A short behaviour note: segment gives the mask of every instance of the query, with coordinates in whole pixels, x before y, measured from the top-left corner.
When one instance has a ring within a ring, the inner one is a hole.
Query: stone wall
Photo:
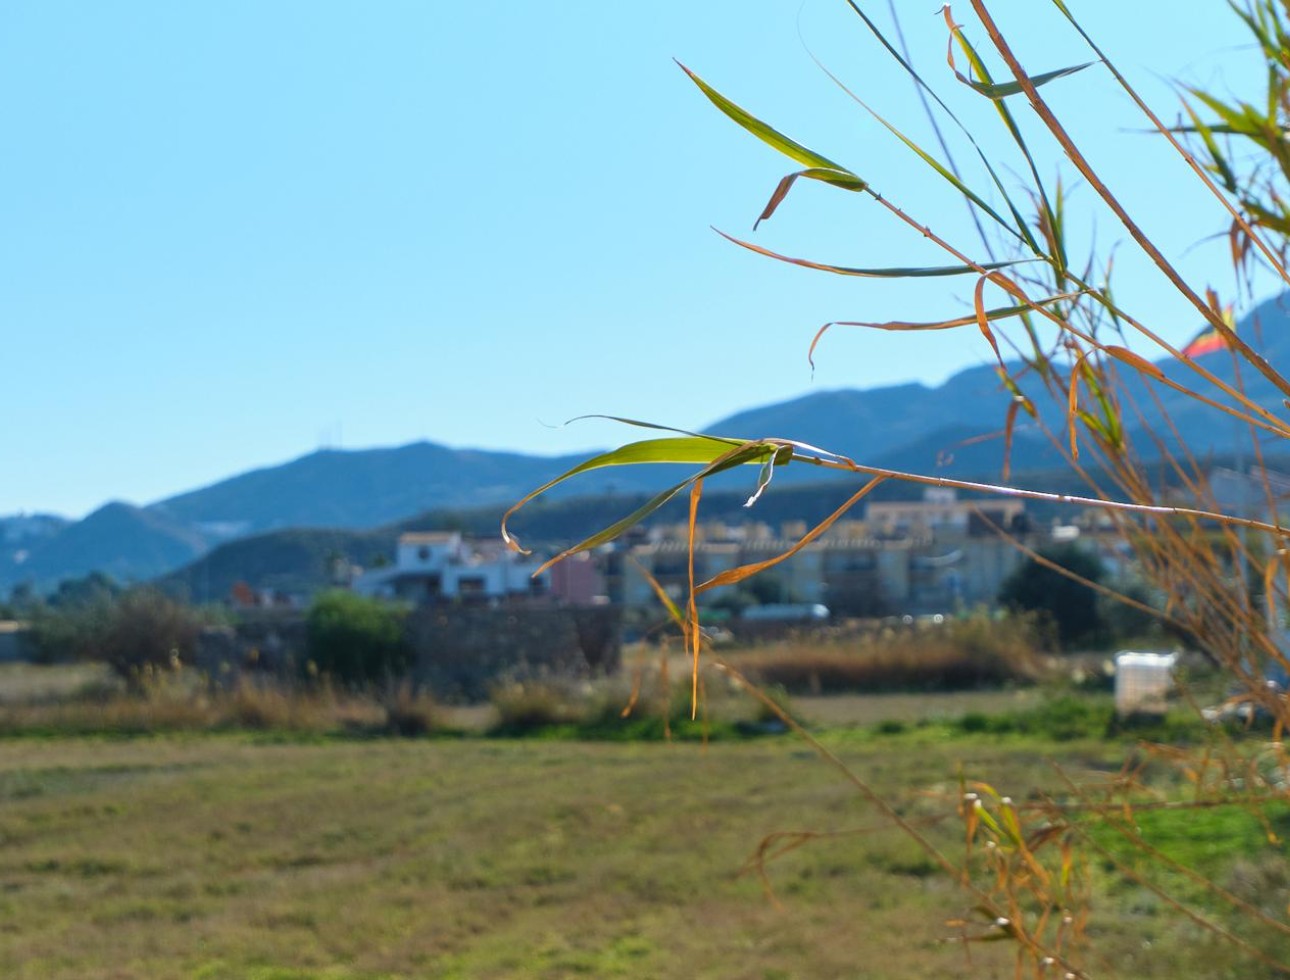
[[[470,701],[486,699],[490,687],[497,682],[549,677],[576,678],[617,672],[621,662],[621,612],[613,607],[488,609],[426,607],[413,612],[408,618],[408,634],[415,650],[414,682],[425,685],[440,698]]]
[[[23,624],[12,621],[0,621],[0,662],[30,661],[35,658],[36,653],[34,644],[31,639],[31,630]]]
[[[579,678],[617,672],[621,662],[621,613],[616,607],[521,607],[515,608],[423,607],[408,614],[405,629],[415,655],[410,680],[446,700],[473,701],[486,699],[491,686],[497,682],[541,678]],[[248,674],[272,675],[284,680],[298,678],[308,658],[304,615],[297,613],[245,619],[232,627],[210,627],[201,633],[195,665],[217,684],[230,686]]]
[[[207,627],[199,634],[194,666],[201,671],[214,683],[231,687],[240,677],[250,674],[288,679],[300,677],[300,666],[306,662],[306,633],[303,615],[297,612],[255,616],[239,621],[236,625]]]

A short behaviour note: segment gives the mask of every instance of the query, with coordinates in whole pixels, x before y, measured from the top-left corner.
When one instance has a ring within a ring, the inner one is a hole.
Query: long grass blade
[[[1027,225],[1013,207],[1013,215],[1021,223],[1017,229],[1002,218],[995,209],[965,183],[959,176],[892,124],[849,88],[834,74],[816,59],[816,64],[838,87],[893,135],[908,147],[926,164],[951,185],[966,199],[1006,230],[1015,235],[1039,254],[1039,249],[1031,236]]]
[[[828,330],[836,326],[869,328],[890,331],[913,332],[947,330],[989,322],[1023,315],[1035,308],[1078,297],[1080,293],[1058,294],[1029,304],[985,310],[983,316],[974,310],[973,314],[937,321],[887,321],[881,322],[859,321],[832,321],[823,325],[817,332],[808,349],[808,360],[813,367],[813,354],[820,341]]]
[[[895,279],[945,277],[972,274],[1003,269],[1025,262],[1036,261],[1032,259],[998,262],[988,262],[977,265],[962,265],[931,267],[907,267],[861,268],[832,265],[788,256],[738,238],[714,228],[719,235],[733,243],[764,256],[801,267],[840,275],[867,278],[891,278]]]
[[[705,82],[702,78],[678,61],[678,65],[700,89],[716,107],[747,131],[783,154],[807,167],[831,174],[827,179],[823,175],[817,178],[848,190],[857,191],[865,189],[867,183],[846,168],[798,143],[762,121],[722,95]]]
[[[997,83],[987,83],[961,77],[962,81],[971,88],[987,98],[997,101],[1007,97],[1019,94],[1024,90],[1019,82]],[[1072,75],[1098,63],[1093,61],[1029,77],[1031,84],[1037,88],[1057,79]]]
[[[1068,265],[1060,231],[1060,223],[1050,201],[1032,154],[1010,110],[1002,98],[994,99],[996,108],[1005,126],[1027,163],[1038,198],[1041,228],[1049,242],[1051,258],[1061,276]],[[984,61],[954,20],[948,4],[941,9],[952,40],[946,50],[949,66],[959,80],[971,87],[997,88]],[[979,82],[969,79],[959,71],[954,61],[953,50],[955,41],[960,46]]]
[[[1028,246],[1036,254],[1042,254],[1038,244],[1025,219],[1012,200],[1002,179],[970,130],[955,114],[933,88],[920,76],[907,59],[901,55],[855,0],[847,0],[848,5],[878,41],[907,73],[921,92],[926,93],[956,126],[972,146],[998,192],[1004,200],[1016,226],[1003,226],[1013,235]]]

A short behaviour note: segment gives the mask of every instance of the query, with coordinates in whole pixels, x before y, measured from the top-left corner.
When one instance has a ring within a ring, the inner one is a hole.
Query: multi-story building
[[[999,531],[1020,532],[1024,527],[1024,501],[1003,498],[959,502],[952,491],[933,488],[922,501],[871,504],[865,521],[843,521],[758,577],[776,583],[771,589],[784,602],[826,605],[834,615],[853,616],[935,612],[994,602],[1006,578],[1025,558]],[[688,527],[655,530],[649,539],[627,547],[615,598],[628,606],[648,606],[656,602],[651,576],[674,598],[687,594],[691,560]],[[801,522],[792,522],[777,533],[759,523],[736,527],[709,525],[696,529],[693,557],[695,582],[700,583],[726,570],[768,560],[793,549],[809,529]],[[704,595],[705,602],[717,601],[724,591],[718,588]]]

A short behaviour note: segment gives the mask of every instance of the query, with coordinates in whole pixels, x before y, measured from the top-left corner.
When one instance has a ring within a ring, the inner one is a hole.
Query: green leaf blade
[[[679,66],[717,108],[747,131],[781,153],[808,168],[835,172],[863,186],[864,181],[846,168],[798,143],[762,121],[722,95],[705,82],[702,78],[678,61]]]
[[[1023,89],[1020,82],[986,83],[964,78],[965,83],[975,91],[992,100],[997,101],[1021,93]],[[1029,82],[1037,88],[1056,80],[1079,72],[1097,63],[1093,61],[1048,72],[1030,77]]]

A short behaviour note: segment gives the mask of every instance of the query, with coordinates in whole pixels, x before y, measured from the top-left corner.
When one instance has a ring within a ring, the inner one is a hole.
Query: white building
[[[549,574],[545,572],[535,576],[540,563],[498,546],[486,548],[465,541],[459,532],[406,533],[398,539],[394,565],[364,573],[353,582],[353,591],[370,596],[405,599],[418,603],[446,601],[498,601],[514,597],[546,595],[550,587]]]

